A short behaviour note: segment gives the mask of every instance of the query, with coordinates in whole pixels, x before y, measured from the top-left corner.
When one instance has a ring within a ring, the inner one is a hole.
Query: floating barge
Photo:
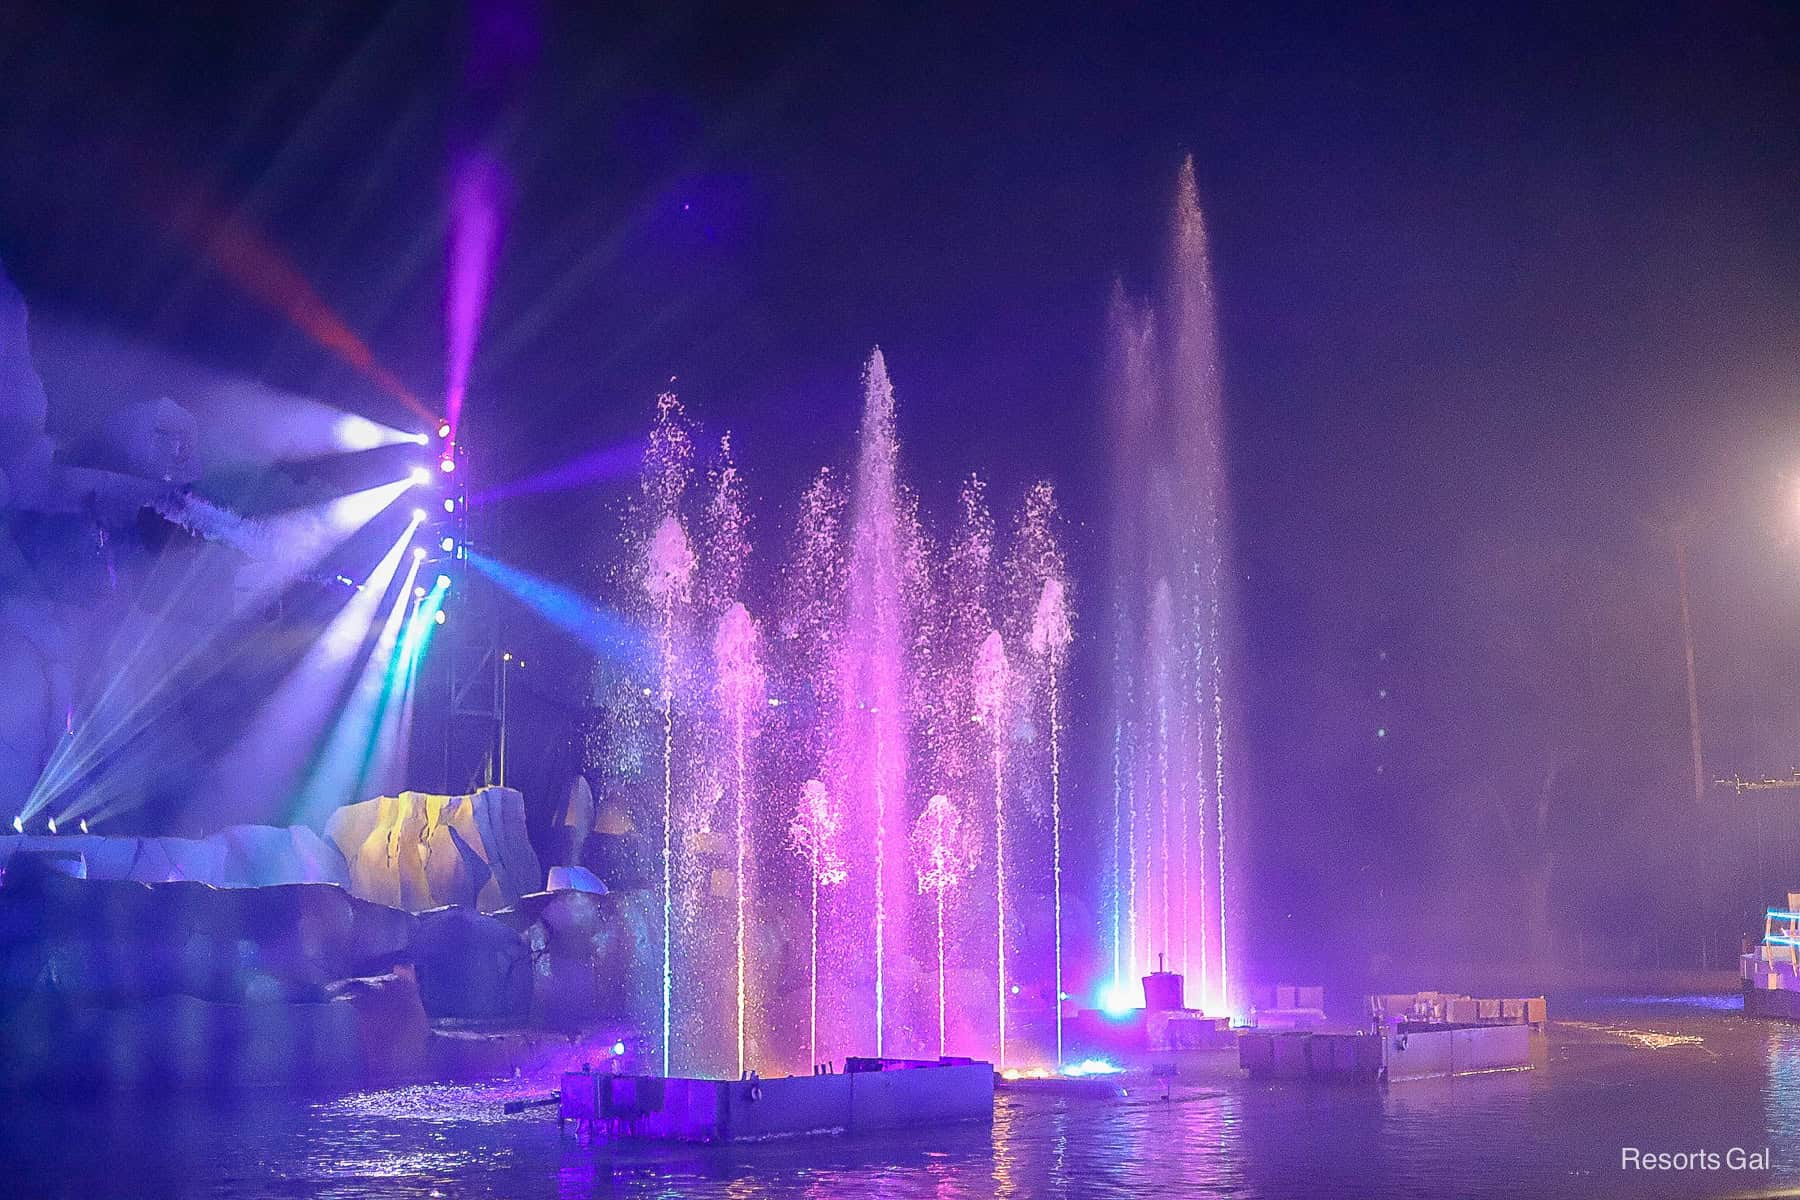
[[[1345,1032],[1247,1030],[1239,1033],[1239,1065],[1256,1079],[1288,1079],[1365,1085],[1534,1067],[1541,1056],[1548,1006],[1543,998],[1481,999],[1435,992],[1370,997],[1372,1030]]]
[[[1764,935],[1761,943],[1743,954],[1739,960],[1745,1015],[1800,1021],[1800,893],[1788,893],[1786,909],[1766,910]]]
[[[843,1072],[786,1077],[722,1080],[583,1072],[564,1073],[561,1080],[559,1128],[573,1124],[578,1137],[709,1143],[737,1142],[816,1134],[847,1134],[975,1120],[992,1121],[995,1073],[991,1064],[964,1058],[924,1060],[849,1058]]]

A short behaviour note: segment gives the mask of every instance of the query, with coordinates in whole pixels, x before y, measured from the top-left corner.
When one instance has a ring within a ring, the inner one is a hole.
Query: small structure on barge
[[[1544,997],[1486,999],[1436,992],[1369,996],[1370,1029],[1345,1032],[1245,1030],[1238,1039],[1240,1065],[1252,1078],[1310,1080],[1335,1083],[1368,1084],[1532,1068],[1542,1056],[1548,1007]]]
[[[1800,1020],[1800,893],[1788,893],[1786,907],[1766,910],[1764,934],[1761,943],[1745,951],[1739,959],[1745,1014],[1789,1020]]]

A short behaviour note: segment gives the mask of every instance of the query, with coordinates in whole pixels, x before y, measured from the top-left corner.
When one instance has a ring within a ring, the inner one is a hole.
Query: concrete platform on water
[[[962,1121],[992,1121],[995,1076],[991,1064],[967,1059],[922,1060],[850,1059],[844,1072],[762,1079],[724,1080],[573,1072],[562,1075],[559,1126],[574,1122],[577,1132],[617,1139],[721,1143],[815,1134],[858,1133],[899,1128],[921,1128]]]
[[[1545,1055],[1544,1033],[1530,1025],[1434,1025],[1393,1026],[1381,1033],[1361,1032],[1340,1033],[1243,1031],[1238,1042],[1240,1065],[1252,1078],[1308,1080],[1335,1083],[1368,1084],[1532,1068],[1542,1062]]]

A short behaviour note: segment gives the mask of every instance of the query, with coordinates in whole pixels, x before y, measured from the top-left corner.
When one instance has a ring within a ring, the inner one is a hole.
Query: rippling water
[[[1264,1085],[1228,1078],[1114,1100],[1007,1095],[997,1103],[994,1125],[947,1127],[928,1136],[811,1139],[739,1148],[592,1148],[559,1139],[550,1109],[503,1116],[501,1104],[529,1087],[413,1087],[326,1100],[273,1096],[48,1105],[13,1096],[0,1115],[0,1194],[19,1196],[419,1198],[627,1196],[846,1197],[1129,1196],[1144,1200],[1147,1192],[1244,1196],[1622,1196],[1759,1194],[1800,1185],[1800,1027],[1753,1021],[1714,1001],[1636,997],[1555,1004],[1549,1066],[1538,1071],[1400,1084],[1383,1091]],[[1626,1172],[1619,1167],[1622,1146],[1670,1152],[1770,1147],[1772,1171]]]

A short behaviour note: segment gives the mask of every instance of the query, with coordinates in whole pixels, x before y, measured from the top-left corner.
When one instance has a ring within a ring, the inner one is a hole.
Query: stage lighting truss
[[[454,594],[461,587],[469,542],[469,486],[468,449],[462,441],[450,441],[448,422],[440,422],[435,429],[442,447],[434,469],[421,467],[415,470],[430,475],[441,493],[439,502],[423,517],[418,543],[426,549],[420,560],[436,566],[450,580],[449,591]]]

